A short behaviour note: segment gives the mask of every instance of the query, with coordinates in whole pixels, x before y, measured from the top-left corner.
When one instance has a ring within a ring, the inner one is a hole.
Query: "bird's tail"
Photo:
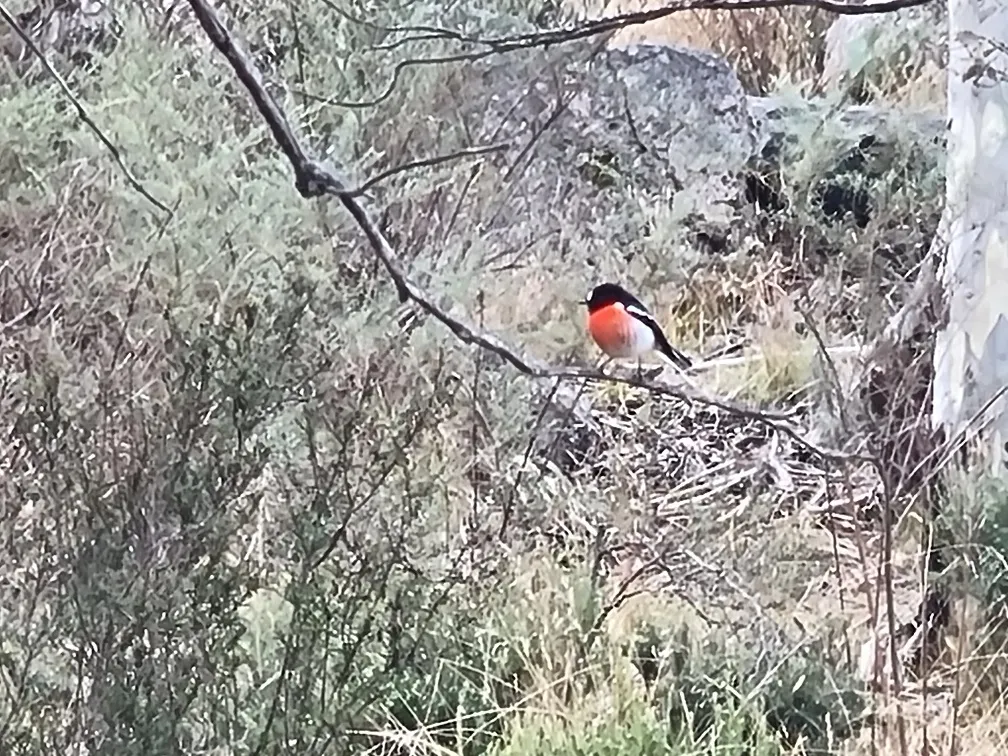
[[[657,343],[658,350],[680,369],[685,370],[692,366],[692,360],[683,353],[671,345],[660,330],[656,329]]]

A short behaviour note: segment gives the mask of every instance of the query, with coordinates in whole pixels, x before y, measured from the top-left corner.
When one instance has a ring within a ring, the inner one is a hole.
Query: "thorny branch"
[[[450,314],[449,309],[440,307],[427,292],[409,280],[394,250],[355,196],[335,174],[333,170],[308,156],[296,137],[282,109],[264,87],[261,75],[249,57],[225,28],[215,8],[206,0],[188,0],[195,15],[213,43],[226,58],[249,93],[294,170],[296,188],[304,198],[314,198],[327,195],[336,196],[359,226],[394,283],[401,302],[411,301],[423,311],[443,324],[460,340],[493,353],[525,375],[536,378],[573,379],[622,384],[647,390],[651,393],[714,407],[736,416],[759,422],[793,439],[801,445],[825,459],[844,462],[856,461],[871,462],[871,457],[827,449],[806,438],[789,422],[794,412],[769,412],[745,407],[680,386],[629,376],[608,375],[594,368],[578,367],[554,367],[512,348],[496,336]]]

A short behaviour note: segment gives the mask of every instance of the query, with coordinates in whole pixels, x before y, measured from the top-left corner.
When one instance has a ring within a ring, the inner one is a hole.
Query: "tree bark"
[[[946,169],[946,205],[937,241],[944,249],[944,261],[939,275],[947,307],[947,324],[938,333],[935,346],[932,418],[933,428],[942,427],[949,442],[965,430],[973,417],[1008,383],[1008,4],[1003,0],[949,0],[948,135],[948,159]],[[1008,408],[1004,394],[981,417],[990,423],[983,437],[993,473],[1005,476],[1005,443],[1008,439]]]

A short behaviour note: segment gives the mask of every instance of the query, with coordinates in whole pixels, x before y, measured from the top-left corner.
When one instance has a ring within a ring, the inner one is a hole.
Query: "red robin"
[[[657,350],[683,371],[692,365],[692,361],[685,355],[670,344],[657,322],[644,305],[631,294],[618,285],[610,283],[604,283],[596,286],[582,303],[588,307],[588,330],[596,343],[609,358],[624,359],[636,358],[640,369],[640,357],[652,350]]]

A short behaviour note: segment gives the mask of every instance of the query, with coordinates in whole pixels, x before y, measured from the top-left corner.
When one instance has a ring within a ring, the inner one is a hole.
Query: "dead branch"
[[[840,15],[859,15],[889,13],[905,8],[923,5],[934,0],[890,0],[860,4],[830,0],[684,0],[658,8],[593,19],[570,26],[523,34],[494,37],[471,36],[455,29],[433,26],[387,26],[353,15],[330,0],[322,0],[331,10],[351,22],[388,34],[407,34],[401,38],[374,48],[385,52],[411,44],[441,40],[455,43],[462,49],[448,54],[426,57],[408,57],[396,62],[391,72],[388,84],[378,96],[364,100],[337,100],[299,91],[302,96],[333,106],[357,109],[374,107],[388,99],[395,90],[401,76],[407,68],[448,63],[471,63],[488,57],[536,47],[547,47],[597,37],[606,38],[625,28],[641,25],[687,11],[718,10],[736,11],[794,7],[812,8]]]
[[[838,461],[871,461],[868,457],[826,449],[805,438],[789,421],[794,414],[789,412],[772,412],[749,408],[676,385],[628,376],[608,375],[596,369],[581,367],[553,367],[512,348],[496,336],[450,314],[450,308],[443,308],[434,302],[432,296],[409,280],[394,250],[361,204],[332,169],[308,156],[295,135],[282,109],[265,88],[259,71],[224,26],[214,7],[206,0],[188,0],[197,18],[211,40],[229,62],[239,79],[246,88],[294,170],[296,188],[302,196],[309,199],[329,195],[337,197],[359,226],[394,283],[401,302],[410,301],[444,325],[461,341],[493,353],[525,375],[536,378],[581,379],[597,382],[618,383],[643,389],[653,394],[712,406],[736,416],[761,422],[790,437],[822,458]]]
[[[349,21],[388,34],[415,34],[395,41],[379,48],[389,50],[411,43],[440,39],[489,48],[483,53],[473,53],[478,56],[505,53],[524,48],[559,44],[617,31],[626,27],[639,25],[687,11],[710,10],[736,11],[792,7],[806,7],[840,15],[860,15],[890,13],[906,8],[925,5],[935,0],[886,0],[861,4],[831,0],[684,0],[644,11],[629,12],[587,21],[565,28],[556,28],[525,34],[483,38],[467,35],[457,30],[435,26],[393,26],[383,25],[354,15],[329,0],[323,0],[324,4]]]

